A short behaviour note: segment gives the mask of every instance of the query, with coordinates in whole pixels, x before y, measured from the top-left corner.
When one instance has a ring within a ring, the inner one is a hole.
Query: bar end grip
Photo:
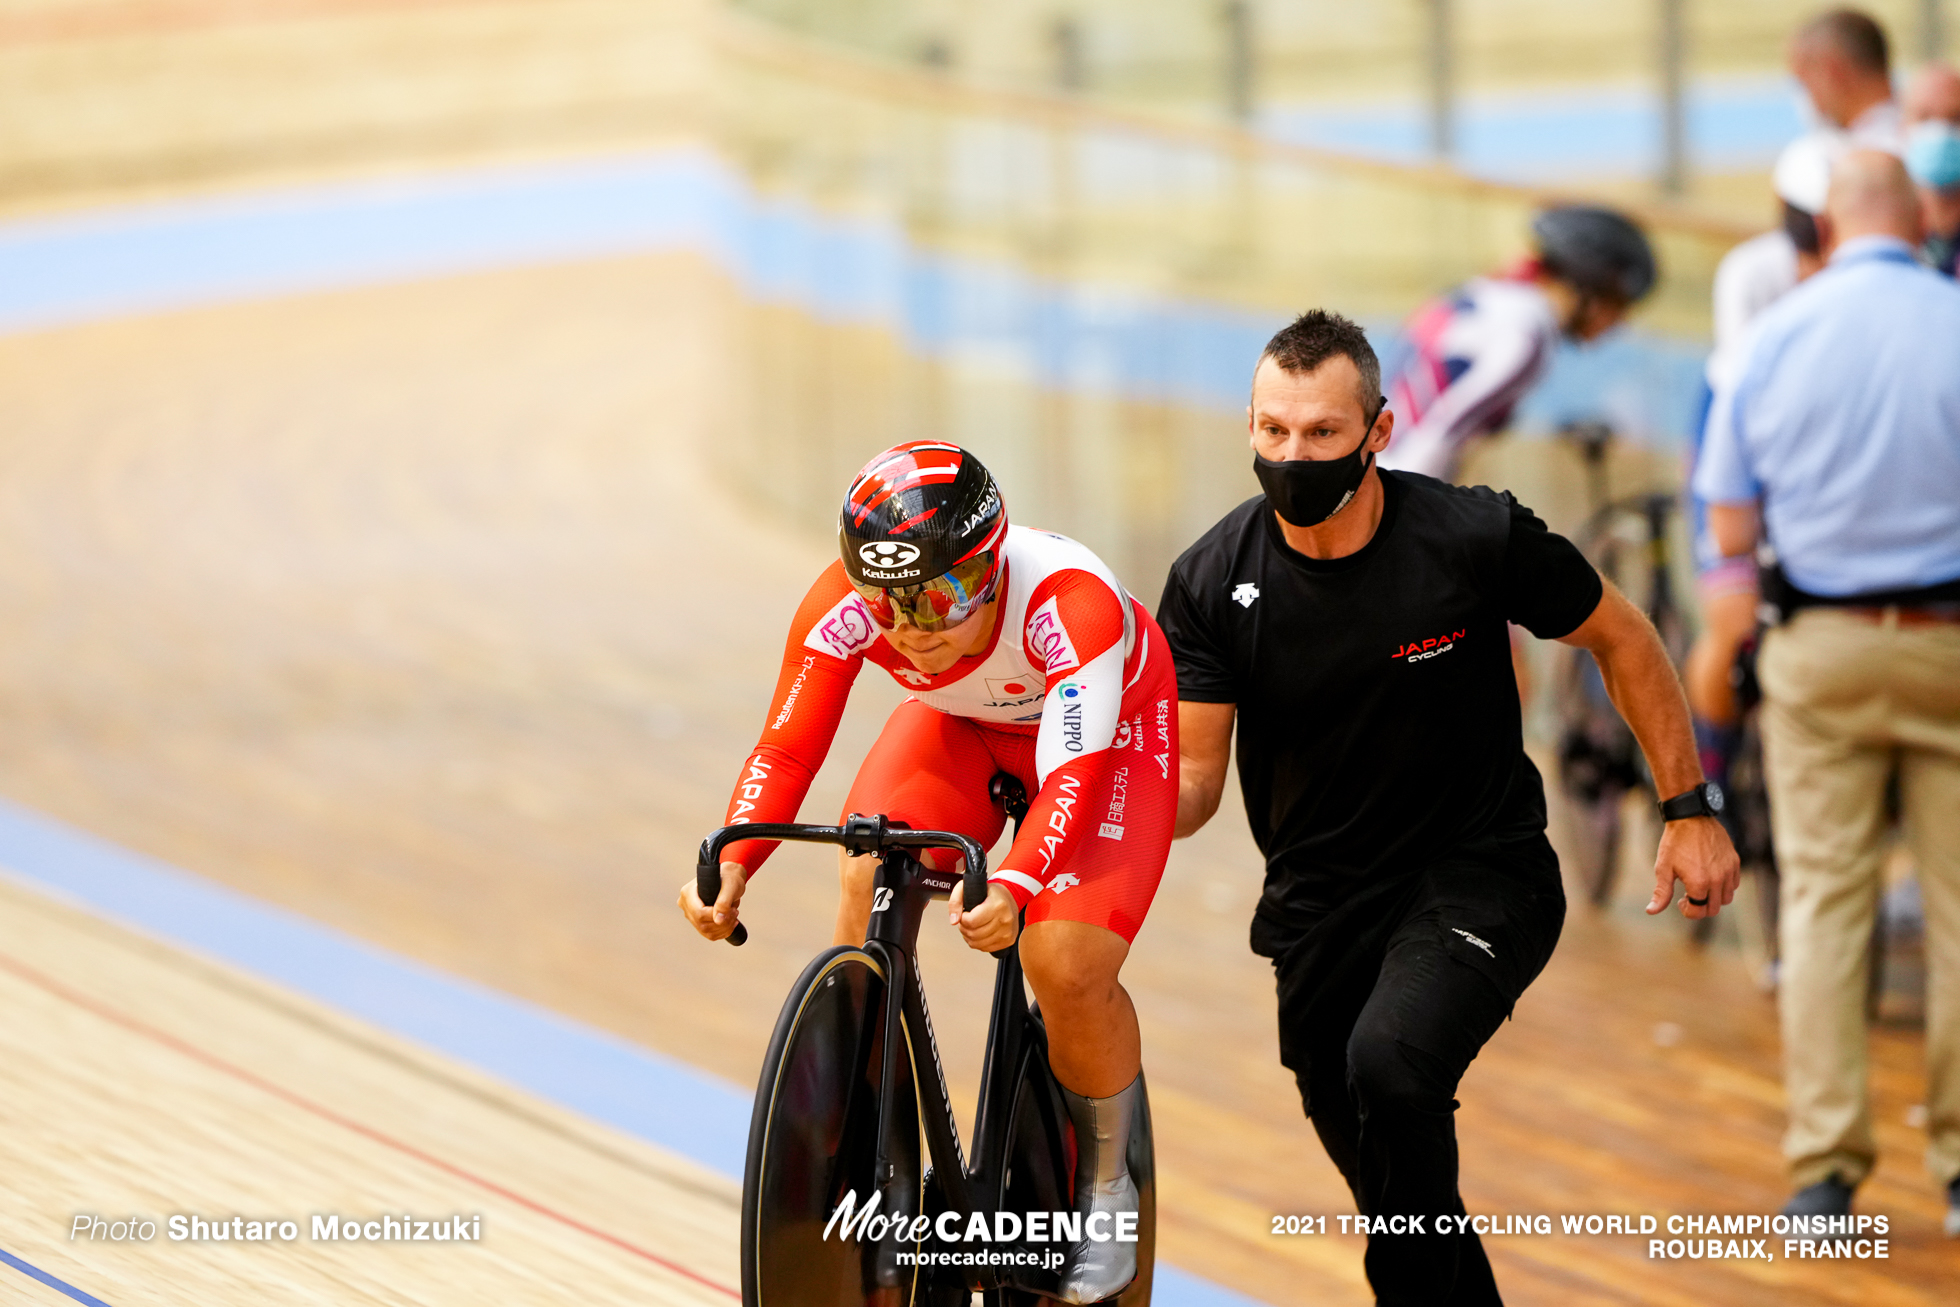
[[[966,868],[963,880],[963,910],[970,911],[981,905],[986,899],[988,892],[988,883],[984,866],[976,867],[970,862]]]
[[[697,862],[697,893],[704,905],[712,905],[719,897],[722,879],[719,863],[710,854]],[[748,933],[745,926],[738,922],[726,940],[730,945],[738,947],[746,943]],[[708,854],[705,845],[702,853]]]

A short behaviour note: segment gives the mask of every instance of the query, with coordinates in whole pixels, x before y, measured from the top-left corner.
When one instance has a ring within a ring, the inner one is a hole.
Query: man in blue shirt
[[[1927,916],[1929,1169],[1948,1192],[1947,1234],[1960,1238],[1960,287],[1916,262],[1922,219],[1910,179],[1895,155],[1859,150],[1837,161],[1821,229],[1830,263],[1759,318],[1736,384],[1718,396],[1694,479],[1723,555],[1744,556],[1765,535],[1788,582],[1779,601],[1787,619],[1767,636],[1759,665],[1773,828],[1781,873],[1781,1008],[1789,1123],[1784,1145],[1797,1189],[1787,1212],[1848,1213],[1853,1190],[1876,1162],[1866,1079],[1866,962],[1882,880],[1887,782],[1896,773]]]

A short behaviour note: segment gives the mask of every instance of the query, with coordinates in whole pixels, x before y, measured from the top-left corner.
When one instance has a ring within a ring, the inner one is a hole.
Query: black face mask
[[[1363,438],[1349,454],[1333,459],[1272,461],[1255,453],[1254,470],[1270,507],[1285,521],[1297,527],[1312,527],[1327,521],[1350,503],[1373,462],[1372,450],[1364,456],[1363,450],[1386,404],[1385,396],[1365,427]]]

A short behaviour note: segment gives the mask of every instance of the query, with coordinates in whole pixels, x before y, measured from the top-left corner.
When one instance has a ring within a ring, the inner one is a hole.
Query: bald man
[[[1853,9],[1835,9],[1818,16],[1801,27],[1792,39],[1788,53],[1789,69],[1804,89],[1818,117],[1820,127],[1842,137],[1845,145],[1898,151],[1901,147],[1900,111],[1893,98],[1887,37],[1877,22],[1868,15]]]
[[[1913,255],[1922,233],[1919,201],[1901,162],[1889,153],[1855,150],[1838,159],[1819,226],[1829,263],[1762,315],[1735,386],[1717,398],[1694,481],[1723,554],[1748,555],[1762,533],[1774,544],[1782,575],[1771,596],[1784,617],[1767,635],[1758,664],[1774,838],[1781,875],[1781,1016],[1789,1123],[1784,1146],[1795,1188],[1788,1214],[1843,1215],[1877,1159],[1865,1076],[1868,961],[1888,830],[1886,786],[1896,778],[1926,914],[1929,1169],[1948,1195],[1947,1234],[1960,1238],[1960,366],[1960,287],[1921,265]]]
[[[1834,262],[1847,242],[1863,238],[1891,238],[1910,241],[1919,233],[1918,205],[1911,181],[1897,153],[1876,149],[1858,149],[1847,152],[1833,163],[1820,230],[1830,249],[1830,259]]]
[[[1905,158],[1908,170],[1919,190],[1923,221],[1927,229],[1921,255],[1932,267],[1952,278],[1960,268],[1960,74],[1945,63],[1930,63],[1913,76],[1904,98]]]

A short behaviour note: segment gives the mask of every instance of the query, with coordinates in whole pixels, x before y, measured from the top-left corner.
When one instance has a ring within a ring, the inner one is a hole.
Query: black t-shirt
[[[1591,614],[1603,593],[1599,575],[1578,550],[1505,492],[1453,486],[1425,476],[1383,471],[1384,513],[1373,539],[1354,555],[1312,560],[1289,548],[1263,496],[1235,508],[1174,563],[1157,616],[1174,652],[1181,700],[1236,704],[1239,778],[1253,835],[1268,867],[1258,915],[1274,927],[1305,927],[1365,887],[1491,842],[1543,837],[1545,813],[1542,781],[1523,751],[1519,700],[1506,621],[1549,639],[1569,634]]]

